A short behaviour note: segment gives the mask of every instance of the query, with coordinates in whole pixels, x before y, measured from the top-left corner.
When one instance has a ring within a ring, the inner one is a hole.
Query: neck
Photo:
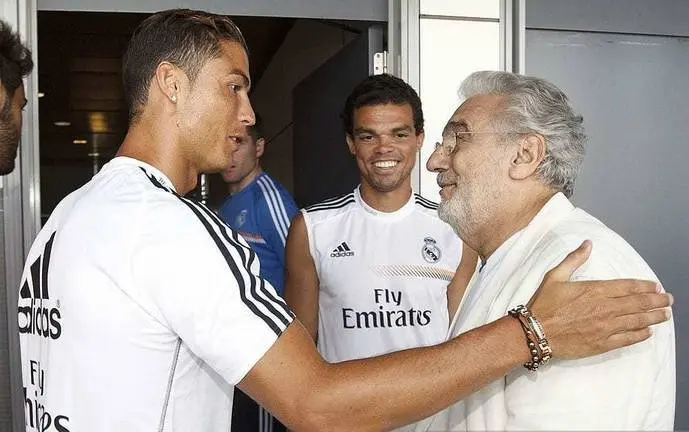
[[[262,171],[261,165],[257,163],[255,167],[251,171],[250,173],[239,181],[234,183],[228,183],[228,190],[231,195],[235,194],[246,188]]]
[[[136,123],[130,126],[126,136],[116,155],[129,157],[146,163],[158,169],[170,179],[177,193],[184,195],[196,187],[199,172],[180,150],[175,136],[165,132],[166,128],[146,119],[141,119]],[[174,126],[166,130],[175,130]]]
[[[488,223],[475,232],[468,244],[477,251],[479,255],[484,262],[506,241],[513,235],[527,226],[556,192],[549,189],[540,191],[536,194],[515,192],[507,195],[513,197],[506,205],[491,212],[492,215]]]
[[[364,181],[362,181],[360,191],[362,199],[371,207],[381,212],[393,212],[398,210],[406,204],[410,198],[412,193],[411,185],[409,181],[397,188],[391,191],[383,192],[376,190]]]

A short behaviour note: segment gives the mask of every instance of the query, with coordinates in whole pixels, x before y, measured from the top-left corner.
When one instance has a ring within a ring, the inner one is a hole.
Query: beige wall
[[[252,99],[254,107],[263,119],[265,135],[270,139],[277,137],[271,141],[263,158],[263,167],[289,190],[293,191],[293,130],[291,125],[292,119],[292,89],[314,70],[356,37],[356,34],[318,21],[301,19],[297,21],[261,78],[253,92]],[[275,137],[281,131],[280,135]]]

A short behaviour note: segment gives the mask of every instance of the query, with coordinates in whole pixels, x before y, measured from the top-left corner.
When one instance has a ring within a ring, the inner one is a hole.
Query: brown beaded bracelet
[[[532,371],[536,371],[539,367],[544,365],[549,361],[552,356],[552,351],[545,336],[544,330],[540,323],[531,313],[526,306],[520,305],[509,311],[509,315],[518,320],[525,334],[528,346],[531,356],[531,361],[524,363],[525,368]]]

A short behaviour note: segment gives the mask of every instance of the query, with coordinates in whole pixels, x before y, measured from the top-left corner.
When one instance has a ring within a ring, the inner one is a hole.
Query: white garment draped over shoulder
[[[675,350],[674,325],[671,321],[654,327],[652,337],[642,343],[583,360],[571,361],[554,360],[535,374],[520,367],[417,427],[416,431],[510,430],[673,430],[675,395]],[[593,241],[592,256],[572,277],[581,280],[627,278],[657,280],[656,275],[628,243],[598,220],[572,205],[563,194],[556,194],[527,226],[504,243],[488,260],[484,268],[474,277],[450,329],[452,337],[502,317],[513,307],[527,303],[540,284],[545,274],[587,238]],[[467,359],[458,357],[458,367]]]

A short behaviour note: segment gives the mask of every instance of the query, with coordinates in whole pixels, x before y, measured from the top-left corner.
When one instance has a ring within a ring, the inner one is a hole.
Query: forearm
[[[351,361],[329,366],[324,381],[326,388],[318,393],[313,409],[321,418],[316,421],[330,430],[345,429],[353,430],[384,430],[415,422],[445,408],[494,380],[503,376],[512,369],[529,359],[529,355],[522,330],[516,320],[508,317],[463,334],[447,343],[431,347],[407,350],[371,359]]]

